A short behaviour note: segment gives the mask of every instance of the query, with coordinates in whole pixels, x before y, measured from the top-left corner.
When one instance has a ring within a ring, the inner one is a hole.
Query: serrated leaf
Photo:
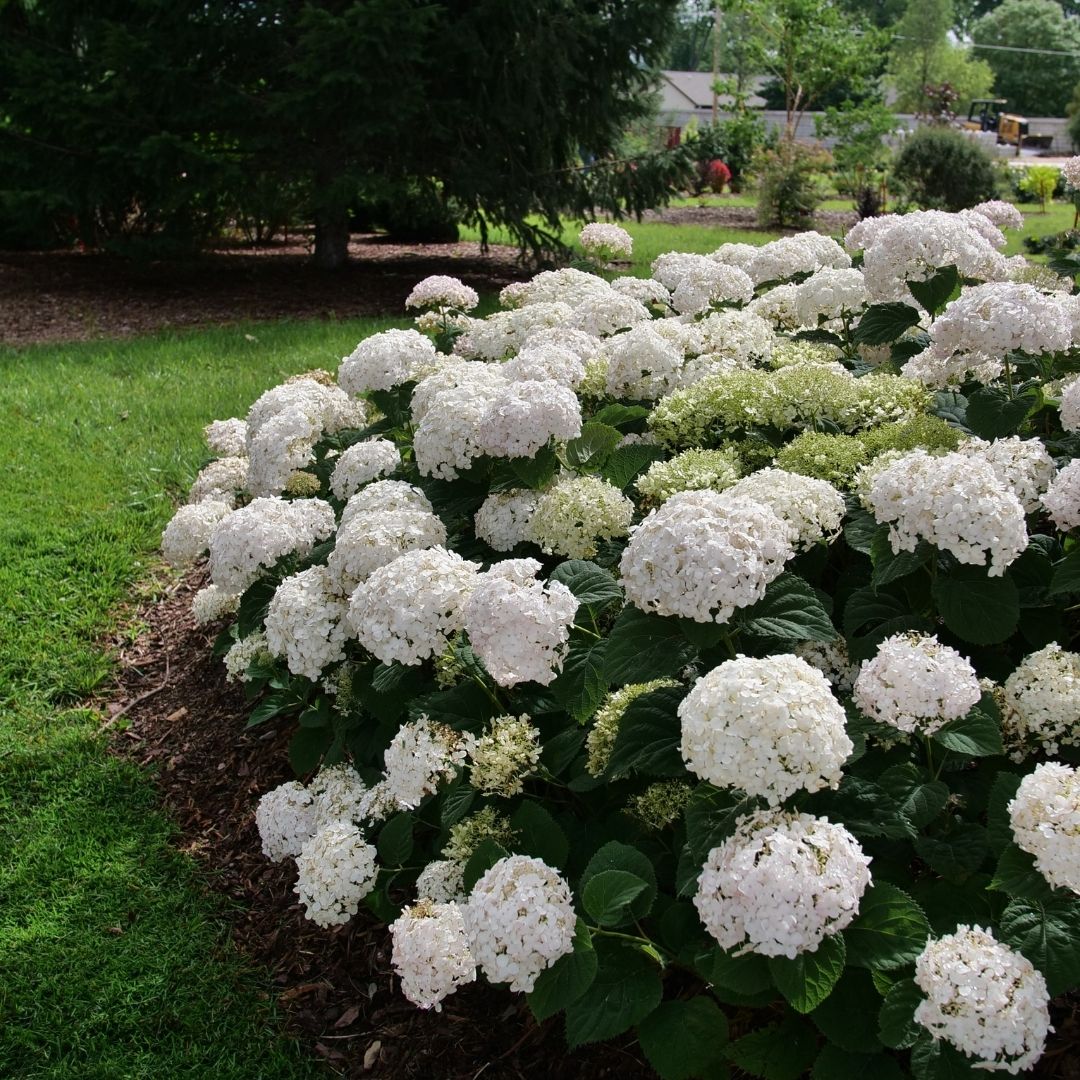
[[[603,938],[595,941],[598,969],[590,986],[579,998],[566,1006],[566,1036],[570,1050],[585,1044],[609,1039],[625,1031],[643,1019],[657,1007],[662,997],[662,984],[657,963],[639,949]]]
[[[1000,917],[998,938],[1024,954],[1045,977],[1050,995],[1054,997],[1080,984],[1080,906],[1074,897],[1064,897],[1043,903],[1018,899],[1009,904]]]
[[[909,609],[903,601],[888,593],[880,592],[869,586],[855,590],[848,599],[844,611],[843,624],[845,636],[852,638],[857,636],[859,632],[884,622],[909,615]]]
[[[583,722],[593,715],[607,692],[606,658],[608,639],[590,639],[574,641],[564,660],[562,671],[550,686],[551,692],[577,722]]]
[[[910,1047],[925,1029],[914,1021],[914,1013],[919,1004],[924,1000],[925,996],[913,980],[908,979],[897,983],[889,990],[878,1016],[880,1041],[886,1046],[895,1049],[904,1049]]]
[[[917,307],[901,302],[891,302],[871,305],[864,313],[853,333],[854,340],[857,344],[872,346],[890,344],[902,336],[905,331],[919,323],[921,315]]]
[[[559,461],[554,451],[549,447],[543,447],[533,458],[514,458],[508,459],[508,463],[516,478],[525,486],[532,489],[538,489],[544,487],[553,478],[559,467]]]
[[[703,994],[687,1001],[675,1000],[663,1002],[636,1026],[641,1048],[650,1064],[663,1080],[688,1080],[692,1077],[713,1076],[715,1069],[724,1062],[723,1049],[728,1037],[727,1019],[717,1005]]]
[[[935,1040],[929,1034],[924,1032],[913,1046],[910,1059],[911,1074],[917,1080],[963,1080],[982,1074],[972,1069],[972,1062],[944,1039]]]
[[[405,864],[413,850],[413,838],[412,834],[413,822],[412,814],[406,813],[398,813],[389,819],[380,831],[376,843],[380,864],[384,867],[399,867]]]
[[[637,421],[649,417],[650,410],[643,406],[631,406],[618,403],[611,403],[602,408],[589,419],[592,421],[618,428],[631,425]]]
[[[677,710],[686,693],[682,687],[663,687],[632,700],[620,720],[615,742],[607,768],[607,775],[617,779],[634,773],[648,776],[677,777],[685,774],[686,770],[680,751],[681,725]]]
[[[829,1041],[849,1052],[859,1054],[872,1054],[881,1050],[881,1044],[877,1034],[877,1017],[873,1006],[877,992],[870,973],[862,969],[847,967],[831,994],[810,1014],[810,1018]]]
[[[848,514],[843,530],[845,539],[849,547],[861,553],[869,555],[874,537],[881,527],[873,515],[860,506]]]
[[[726,950],[716,947],[708,952],[697,965],[707,982],[712,986],[750,997],[772,990],[773,985],[767,958],[758,954],[748,953],[737,956]]]
[[[657,885],[655,871],[650,859],[635,848],[617,841],[611,841],[600,848],[589,861],[581,877],[580,886],[583,892],[595,876],[610,870],[619,870],[635,876],[646,883],[646,889],[635,896],[628,906],[633,918],[639,919],[648,914],[657,896]]]
[[[989,852],[989,846],[984,828],[976,823],[952,823],[947,831],[932,835],[917,837],[914,842],[915,853],[936,872],[948,881],[961,883],[981,867]]]
[[[1053,565],[1052,576],[1048,592],[1050,596],[1071,593],[1080,593],[1080,546],[1076,546],[1065,557]]]
[[[671,675],[681,670],[693,657],[695,650],[682,634],[676,621],[645,613],[634,606],[626,606],[611,629],[605,665],[606,675],[610,683],[618,684],[642,682]]]
[[[822,814],[826,811],[842,820],[846,828],[858,838],[884,837],[894,839],[904,839],[914,837],[916,831],[910,820],[906,817],[881,785],[850,773],[844,773],[836,792],[822,793],[818,798]]]
[[[443,790],[441,814],[440,822],[444,829],[448,829],[466,816],[476,797],[476,793],[474,789],[461,781],[460,776],[453,784]]]
[[[800,576],[785,572],[767,586],[764,597],[755,604],[736,613],[735,621],[741,629],[762,636],[792,641],[833,641],[837,635],[830,618],[813,587]]]
[[[514,851],[540,858],[548,865],[557,869],[564,868],[569,851],[569,843],[565,833],[546,808],[536,801],[524,800],[510,816],[510,823],[515,833]]]
[[[1030,397],[1022,396],[1011,398],[1005,390],[989,386],[981,386],[968,397],[966,413],[966,422],[969,429],[982,438],[992,440],[1014,434],[1032,409],[1034,403]]]
[[[858,916],[843,933],[846,940],[848,963],[857,966],[889,970],[909,964],[921,953],[930,934],[930,927],[925,915],[913,899],[897,887],[887,882],[879,881],[865,892],[860,903]]]
[[[601,926],[613,927],[632,920],[629,908],[631,902],[648,889],[648,883],[633,873],[619,870],[604,870],[590,878],[582,893],[582,903],[588,913]]]
[[[573,943],[573,951],[564,955],[538,976],[533,989],[527,996],[528,1005],[537,1022],[541,1023],[579,998],[588,990],[595,978],[598,968],[598,961],[588,929],[582,920],[578,918]]]
[[[846,950],[843,938],[837,934],[824,939],[816,950],[800,953],[793,959],[774,957],[769,960],[769,970],[775,984],[785,998],[798,1013],[810,1013],[827,998],[843,973],[845,964]]]
[[[624,491],[633,481],[653,463],[664,459],[667,455],[662,447],[650,444],[631,444],[614,450],[606,460],[601,470],[601,476],[609,483]]]
[[[878,783],[894,800],[901,813],[918,828],[926,826],[944,810],[949,796],[949,788],[940,781],[929,781],[918,767],[910,762],[888,769],[878,777]]]
[[[245,728],[250,728],[258,725],[281,714],[297,705],[296,697],[287,690],[283,690],[266,696],[253,711],[245,724]]]
[[[966,416],[968,401],[964,395],[954,391],[936,391],[930,413],[957,427],[967,431]]]
[[[564,584],[582,604],[596,614],[611,603],[623,601],[623,593],[613,575],[593,562],[586,560],[567,560],[556,567],[548,580]]]
[[[933,741],[956,753],[974,757],[996,756],[1004,752],[1000,727],[996,720],[976,706],[965,716],[949,722],[931,735]]]
[[[811,1066],[816,1054],[817,1042],[813,1029],[804,1023],[792,1019],[780,1024],[771,1024],[747,1035],[728,1045],[727,1056],[738,1067],[763,1080],[799,1080]]]
[[[1005,641],[1015,631],[1020,614],[1019,594],[1016,585],[1009,576],[989,577],[983,567],[959,566],[946,575],[939,576],[933,586],[933,597],[946,626],[959,637],[974,644],[987,645]]]
[[[955,266],[950,265],[942,268],[929,278],[923,281],[907,281],[907,287],[911,294],[926,311],[935,316],[941,313],[952,296],[959,293],[960,277]]]
[[[987,799],[987,834],[991,850],[999,854],[1013,841],[1013,832],[1007,806],[1014,797],[1021,781],[1021,777],[1011,772],[999,771],[995,777]]]
[[[489,696],[482,687],[470,680],[459,684],[449,689],[420,696],[411,700],[408,709],[410,719],[415,719],[421,715],[426,715],[430,721],[444,724],[458,731],[467,731],[480,735],[487,720],[493,716],[496,710]]]
[[[835,1045],[827,1044],[821,1051],[816,1060],[810,1075],[810,1080],[904,1080],[905,1074],[897,1062],[893,1059],[882,1054],[857,1054],[848,1052]]]
[[[1000,857],[992,880],[987,889],[1004,892],[1013,899],[1024,899],[1035,902],[1046,902],[1054,899],[1054,891],[1048,882],[1036,868],[1033,856],[1020,848],[1014,843],[1010,843],[1005,848]]]
[[[571,468],[596,471],[623,438],[621,432],[616,428],[594,420],[584,424],[578,437],[567,442],[564,451],[564,459]]]
[[[872,539],[870,555],[873,566],[871,585],[876,589],[907,576],[921,569],[929,560],[933,553],[932,547],[924,541],[919,542],[914,551],[904,551],[894,552],[889,539],[889,526],[880,526]]]
[[[289,744],[288,754],[291,767],[297,776],[302,776],[311,772],[317,767],[332,744],[334,736],[332,729],[319,727],[320,728],[298,728],[294,733]]]

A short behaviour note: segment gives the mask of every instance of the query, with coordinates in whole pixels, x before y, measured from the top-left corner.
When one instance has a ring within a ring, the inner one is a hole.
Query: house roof
[[[711,72],[661,70],[664,107],[670,109],[711,109],[713,101],[712,89],[713,77]],[[767,79],[756,75],[749,80],[751,91],[746,100],[748,107],[759,108],[766,106],[765,100],[756,93]],[[720,107],[730,107],[734,102],[734,97],[722,93],[717,100]],[[720,73],[718,78],[722,80],[734,80],[734,75]]]

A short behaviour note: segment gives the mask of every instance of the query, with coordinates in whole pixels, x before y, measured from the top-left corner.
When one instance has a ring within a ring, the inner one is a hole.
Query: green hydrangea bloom
[[[655,462],[636,484],[638,492],[647,499],[659,503],[680,491],[709,489],[721,491],[729,487],[739,479],[741,472],[739,457],[731,447],[717,450],[693,449],[685,451],[668,460]]]
[[[857,470],[868,461],[870,456],[866,448],[858,438],[848,435],[832,435],[815,432],[804,432],[785,446],[775,457],[775,467],[791,472],[827,481],[842,489],[852,488]]]

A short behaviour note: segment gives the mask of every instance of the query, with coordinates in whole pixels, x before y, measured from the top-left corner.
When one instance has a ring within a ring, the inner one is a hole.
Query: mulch
[[[152,769],[165,804],[179,831],[177,845],[197,860],[210,887],[226,896],[235,910],[231,932],[237,947],[270,973],[288,1030],[306,1042],[338,1076],[387,1080],[533,1080],[538,1076],[560,1080],[655,1077],[636,1052],[632,1036],[568,1054],[559,1018],[536,1025],[522,997],[478,983],[461,989],[444,1001],[442,1013],[420,1011],[401,995],[390,961],[388,930],[363,910],[344,927],[326,931],[305,920],[294,893],[295,869],[291,860],[275,865],[263,856],[253,816],[259,796],[293,776],[287,763],[288,723],[244,731],[250,705],[237,685],[225,682],[223,663],[211,655],[216,630],[196,627],[190,613],[191,599],[204,578],[195,572],[167,589],[163,597],[132,614],[132,624],[145,627],[134,643],[121,634],[110,643],[117,659],[118,678],[102,706],[116,752]]]

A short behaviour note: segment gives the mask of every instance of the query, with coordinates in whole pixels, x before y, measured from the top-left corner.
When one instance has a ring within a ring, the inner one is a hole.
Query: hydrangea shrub
[[[651,280],[559,269],[505,289],[498,312],[474,319],[477,294],[451,277],[426,278],[408,297],[419,326],[363,340],[333,376],[314,371],[266,392],[243,420],[215,421],[206,433],[215,454],[162,538],[168,560],[182,566],[208,553],[210,584],[194,600],[197,620],[222,625],[218,649],[253,701],[249,723],[294,722],[290,759],[298,778],[263,796],[255,814],[267,858],[297,861],[296,891],[310,919],[331,927],[367,908],[389,924],[403,994],[424,1009],[480,977],[524,995],[537,1021],[562,1013],[569,1047],[633,1032],[661,1077],[720,1076],[729,1064],[764,1080],[906,1073],[925,1080],[1032,1066],[1051,1031],[1049,1000],[1080,984],[1080,654],[1075,651],[1080,587],[1080,304],[1068,282],[1001,255],[1010,208],[993,202],[955,215],[935,211],[864,220],[840,243],[815,233],[656,259]],[[631,250],[617,226],[590,226],[582,242],[599,267]]]

